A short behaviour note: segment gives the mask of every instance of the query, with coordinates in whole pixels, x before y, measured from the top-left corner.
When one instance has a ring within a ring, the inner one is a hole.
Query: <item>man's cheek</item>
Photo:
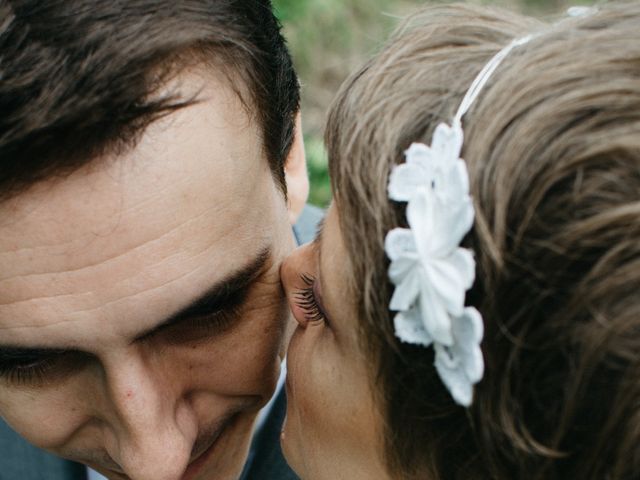
[[[248,323],[246,331],[241,331],[236,338],[235,354],[229,371],[233,372],[237,378],[243,378],[243,384],[262,390],[266,389],[269,396],[274,388],[278,377],[281,362],[280,353],[282,348],[285,329],[282,317],[282,309],[279,303],[275,303],[266,308],[254,311],[252,320]]]
[[[276,298],[277,302],[273,301],[269,309],[269,316],[274,320],[264,327],[264,337],[263,341],[265,345],[269,345],[270,351],[267,360],[272,359],[274,355],[278,363],[284,361],[288,344],[292,334],[295,329],[296,322],[292,315],[279,284]]]
[[[192,383],[192,388],[212,391],[224,395],[270,395],[277,381],[284,334],[283,322],[279,317],[282,309],[276,304],[268,308],[252,309],[244,314],[237,327],[222,337],[214,338],[186,350],[180,361],[188,365],[186,369]]]
[[[33,444],[42,448],[53,450],[61,446],[78,425],[82,424],[82,414],[78,407],[74,405],[74,397],[70,395],[67,388],[59,388],[46,392],[26,392],[22,391],[4,392],[0,397],[0,415],[13,429]]]
[[[266,280],[261,281],[256,286],[252,303],[246,314],[252,323],[256,326],[256,330],[262,329],[262,332],[255,331],[258,340],[265,344],[270,344],[276,348],[277,352],[280,352],[282,344],[288,340],[292,320],[280,279],[278,266],[271,269]]]

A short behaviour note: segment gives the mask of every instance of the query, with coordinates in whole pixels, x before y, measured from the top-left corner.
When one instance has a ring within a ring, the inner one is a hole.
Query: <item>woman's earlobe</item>
[[[308,197],[309,191],[309,181],[307,172],[305,152],[300,113],[298,113],[296,120],[294,138],[290,151],[285,164],[285,179],[287,187],[288,209],[289,220],[292,225],[296,222],[303,209]]]

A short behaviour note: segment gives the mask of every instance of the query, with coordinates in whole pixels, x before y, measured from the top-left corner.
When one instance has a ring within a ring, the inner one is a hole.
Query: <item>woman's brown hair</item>
[[[359,310],[362,343],[371,360],[372,380],[378,387],[388,468],[397,478],[459,479],[640,479],[640,4],[605,5],[592,15],[549,25],[496,9],[462,5],[428,8],[412,18],[375,57],[345,83],[330,111],[326,136],[335,199],[352,269],[350,282]],[[462,154],[467,163],[477,220],[463,244],[474,251],[477,264],[476,281],[466,300],[483,314],[486,335],[481,345],[486,365],[484,378],[476,387],[473,405],[468,409],[456,406],[434,370],[432,350],[401,343],[395,336],[388,306],[391,293],[383,244],[388,230],[405,224],[405,205],[388,201],[387,186],[389,172],[412,142],[429,143],[436,123],[450,121],[466,90],[483,65],[512,39],[534,32],[541,32],[532,42],[513,51],[500,65],[463,121],[465,140]]]

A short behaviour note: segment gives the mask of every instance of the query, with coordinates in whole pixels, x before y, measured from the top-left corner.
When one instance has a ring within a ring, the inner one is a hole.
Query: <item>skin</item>
[[[304,202],[304,154],[299,137],[287,164],[287,179],[297,193],[288,206],[273,178],[262,148],[258,125],[250,118],[225,78],[197,68],[181,74],[167,89],[179,88],[187,98],[197,92],[200,102],[150,125],[135,148],[118,156],[109,154],[67,177],[49,180],[0,205],[0,349],[43,349],[32,363],[26,362],[17,373],[0,369],[0,415],[33,444],[87,465],[116,480],[237,479],[246,457],[256,414],[272,395],[277,381],[289,317],[278,277],[281,261],[294,245],[290,222]],[[250,277],[245,294],[233,309],[188,315],[178,324],[158,328],[171,316],[252,263],[260,266]],[[38,375],[26,375],[34,365]]]
[[[298,248],[282,265],[281,275],[291,309],[298,324],[290,343],[287,358],[287,417],[281,436],[283,451],[288,462],[303,480],[371,480],[391,478],[383,465],[382,421],[373,395],[366,358],[359,345],[356,308],[350,299],[347,281],[349,268],[348,256],[342,239],[336,206],[332,205],[328,212],[320,237],[310,244]],[[311,297],[317,305],[310,308],[308,301]],[[305,282],[301,275],[309,277]]]

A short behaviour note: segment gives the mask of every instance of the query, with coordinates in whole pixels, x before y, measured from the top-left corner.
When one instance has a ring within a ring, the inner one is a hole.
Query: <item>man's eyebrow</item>
[[[271,256],[271,248],[267,247],[261,250],[247,265],[232,273],[226,278],[219,281],[188,305],[172,315],[160,324],[137,336],[134,341],[139,341],[167,328],[196,317],[205,315],[237,306],[243,301],[249,288],[254,280],[258,277]],[[79,350],[62,348],[32,347],[8,346],[0,346],[0,367],[8,363],[26,361],[36,361],[41,359],[60,355]]]
[[[141,341],[163,330],[194,318],[208,315],[214,312],[227,310],[237,306],[243,301],[251,285],[261,272],[271,256],[271,247],[265,247],[245,266],[219,281],[188,305],[172,315],[160,324],[137,336],[134,341]]]

